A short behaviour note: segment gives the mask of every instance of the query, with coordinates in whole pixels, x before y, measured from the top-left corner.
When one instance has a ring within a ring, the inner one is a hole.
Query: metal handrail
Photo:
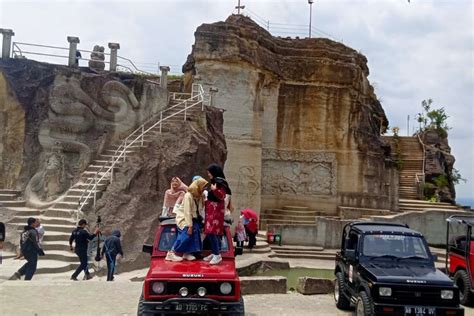
[[[424,176],[425,173],[425,161],[426,149],[425,145],[422,141],[419,132],[417,135],[418,140],[422,146],[423,152],[423,161],[422,172]]]
[[[98,184],[106,177],[110,176],[110,180],[113,181],[113,170],[118,162],[126,160],[126,152],[133,144],[140,142],[143,147],[144,136],[159,125],[161,131],[163,122],[184,112],[184,120],[186,120],[186,111],[191,108],[199,104],[201,104],[203,110],[205,101],[210,103],[210,99],[206,100],[204,90],[201,85],[193,84],[193,91],[190,98],[179,103],[170,108],[160,111],[160,119],[149,127],[145,129],[146,124],[149,123],[149,120],[143,124],[122,141],[121,145],[117,149],[114,154],[95,174],[94,178],[88,181],[87,186],[79,199],[79,205],[77,215],[78,217],[82,212],[82,210],[91,198],[93,193],[94,205],[95,205]],[[162,113],[183,104],[184,104],[184,109],[176,112],[164,118]],[[130,141],[128,140],[134,135],[140,130],[140,134]],[[198,94],[194,95],[195,86]],[[102,172],[105,166],[109,166],[106,170]],[[195,102],[188,106],[187,102]],[[97,177],[101,174],[103,175],[99,178]],[[87,196],[84,195],[88,192]]]

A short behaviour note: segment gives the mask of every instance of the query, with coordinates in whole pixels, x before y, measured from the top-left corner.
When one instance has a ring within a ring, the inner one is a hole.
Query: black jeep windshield
[[[378,234],[372,235],[364,235],[362,252],[363,256],[386,258],[401,258],[424,259],[429,259],[429,253],[422,238],[420,237],[400,235]]]

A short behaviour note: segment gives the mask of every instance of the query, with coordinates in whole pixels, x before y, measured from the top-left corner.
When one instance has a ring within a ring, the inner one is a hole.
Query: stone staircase
[[[120,153],[119,148],[123,150],[123,139],[107,148],[89,165],[81,175],[80,180],[75,184],[64,194],[62,199],[46,210],[35,210],[27,208],[16,208],[16,215],[8,224],[20,232],[26,224],[27,218],[31,216],[38,217],[45,229],[45,233],[43,245],[46,255],[39,260],[37,273],[60,273],[75,269],[78,265],[77,256],[69,250],[69,237],[82,213],[79,205],[89,206],[93,204],[95,193],[97,200],[105,190],[110,182],[110,177],[105,177],[101,181],[97,181],[112,165],[119,157]],[[160,131],[160,126],[153,127],[136,145],[126,147],[126,157],[137,154],[143,148],[149,145],[155,137],[159,136],[161,132],[167,132],[172,126],[185,122],[183,113],[175,114],[184,109],[184,105],[177,105],[183,101],[170,99],[168,108],[163,111],[163,121]],[[186,121],[192,121],[202,114],[202,105],[198,104],[186,111]],[[18,197],[20,192],[3,190],[5,199]],[[25,206],[24,201],[8,200],[11,206]],[[145,124],[143,130],[153,126],[160,118],[158,118]],[[271,251],[267,245],[268,250],[262,245],[257,246],[255,251]],[[114,172],[122,166],[123,162],[114,163]],[[130,142],[137,137],[132,137]],[[98,183],[94,188],[93,183]]]
[[[439,202],[432,202],[419,200],[401,199],[399,201],[399,208],[401,212],[419,211],[432,210],[455,211],[463,211],[463,209],[449,203]]]
[[[418,199],[418,188],[416,178],[416,174],[422,175],[424,172],[424,155],[423,148],[418,138],[419,137],[405,137],[399,136],[397,137],[399,144],[401,153],[400,158],[403,162],[399,175],[399,199]],[[397,138],[390,136],[384,137],[392,144],[392,156],[397,159],[395,151],[396,149],[395,143]]]
[[[7,207],[21,207],[25,206],[26,203],[21,196],[21,191],[15,190],[4,189],[0,190],[0,206]]]
[[[315,217],[321,215],[320,212],[315,211],[311,210],[307,207],[293,206],[285,206],[281,209],[267,209],[263,211],[260,215],[260,229],[266,231],[268,225],[279,224],[287,224],[310,225],[315,225]]]

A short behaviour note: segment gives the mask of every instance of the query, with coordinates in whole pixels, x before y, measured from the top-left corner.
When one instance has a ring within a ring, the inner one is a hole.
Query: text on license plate
[[[435,315],[436,315],[436,308],[432,307],[418,306],[405,306],[405,315],[416,316]]]
[[[180,303],[182,304],[177,304],[175,308],[176,311],[193,312],[201,312],[209,310],[207,305],[196,304],[192,303]]]

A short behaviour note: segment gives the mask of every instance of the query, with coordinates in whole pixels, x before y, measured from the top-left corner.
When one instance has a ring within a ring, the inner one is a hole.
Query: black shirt
[[[96,236],[93,234],[91,234],[83,228],[81,227],[76,227],[71,234],[69,241],[70,246],[72,247],[72,244],[74,240],[76,244],[75,250],[76,254],[78,252],[87,251],[88,245],[89,240],[91,240]]]

